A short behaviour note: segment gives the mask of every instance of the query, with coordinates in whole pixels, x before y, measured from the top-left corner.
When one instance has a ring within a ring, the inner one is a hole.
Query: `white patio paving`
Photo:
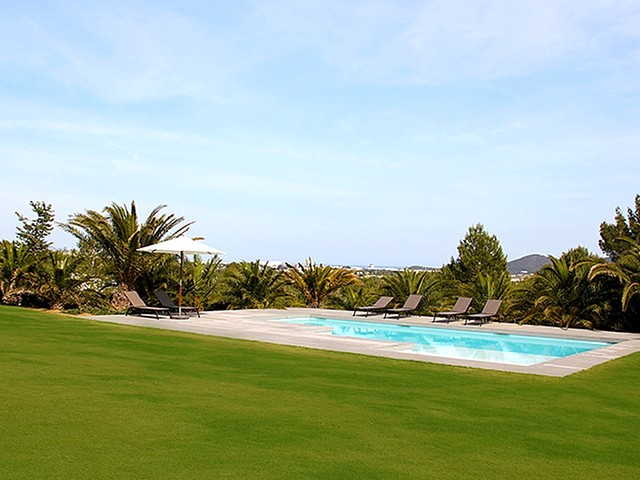
[[[173,320],[164,316],[158,320],[153,317],[125,315],[87,316],[81,317],[98,321],[178,331],[287,345],[400,359],[503,371],[562,377],[635,352],[640,352],[640,335],[636,334],[572,329],[568,330],[552,327],[498,323],[486,323],[482,325],[464,325],[463,320],[447,324],[440,321],[432,322],[432,317],[414,316],[397,320],[378,315],[369,317],[359,316],[354,317],[350,311],[298,308],[290,308],[285,310],[234,310],[201,312],[201,318],[193,316],[186,320]],[[609,346],[587,352],[529,366],[503,364],[483,361],[430,356],[409,351],[412,344],[327,335],[329,328],[300,325],[273,321],[277,319],[307,317],[312,316],[338,319],[361,320],[408,325],[419,325],[431,327],[542,336],[594,341],[616,342]]]

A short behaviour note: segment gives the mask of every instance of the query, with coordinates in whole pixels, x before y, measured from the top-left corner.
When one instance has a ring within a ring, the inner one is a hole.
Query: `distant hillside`
[[[538,254],[531,254],[521,258],[508,262],[508,270],[511,275],[514,275],[526,273],[535,273],[546,264],[550,262],[549,258],[547,256]]]

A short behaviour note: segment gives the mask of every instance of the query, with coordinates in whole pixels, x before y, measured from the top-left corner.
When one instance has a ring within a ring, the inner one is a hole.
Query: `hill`
[[[535,273],[546,264],[550,262],[549,258],[547,256],[539,254],[530,254],[515,260],[508,262],[508,269],[510,274],[513,275],[529,273]]]

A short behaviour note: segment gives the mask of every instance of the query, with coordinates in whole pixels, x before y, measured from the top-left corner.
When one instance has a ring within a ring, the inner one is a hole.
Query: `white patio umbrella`
[[[201,242],[185,236],[180,236],[170,240],[147,246],[139,248],[138,251],[152,253],[163,253],[180,255],[180,274],[179,283],[178,306],[178,318],[183,318],[182,313],[182,297],[183,269],[184,255],[197,254],[207,254],[211,255],[224,254],[226,253]]]

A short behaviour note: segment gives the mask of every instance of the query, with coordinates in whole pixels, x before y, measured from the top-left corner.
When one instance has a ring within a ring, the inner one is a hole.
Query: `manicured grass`
[[[0,307],[0,479],[158,479],[281,479],[292,478],[399,479],[534,478],[539,479],[640,478],[640,355],[633,355],[563,379],[494,372],[280,346],[99,323],[23,309]]]

